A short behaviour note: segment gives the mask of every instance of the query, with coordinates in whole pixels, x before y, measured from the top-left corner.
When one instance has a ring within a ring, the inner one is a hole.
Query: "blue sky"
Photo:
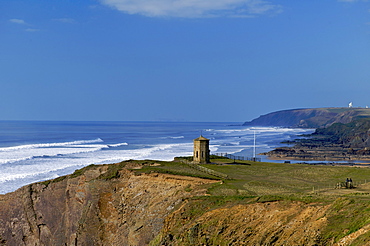
[[[0,5],[0,120],[105,120],[130,121],[163,120],[186,121],[247,121],[273,111],[295,108],[346,106],[352,101],[354,106],[370,106],[370,0],[324,0],[304,1],[282,0],[59,0],[1,0]]]

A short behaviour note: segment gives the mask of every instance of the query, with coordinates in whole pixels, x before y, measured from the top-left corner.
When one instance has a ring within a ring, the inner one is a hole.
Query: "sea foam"
[[[17,145],[0,148],[0,193],[10,192],[22,186],[34,182],[54,178],[71,173],[75,170],[91,164],[109,164],[131,159],[149,159],[170,161],[177,156],[191,156],[193,151],[193,139],[199,136],[201,129],[204,136],[210,139],[210,149],[212,154],[218,152],[251,156],[253,147],[257,147],[257,152],[263,152],[289,137],[308,132],[307,130],[278,128],[225,126],[221,124],[216,124],[217,127],[211,127],[205,123],[183,124],[177,127],[170,123],[166,129],[162,123],[157,133],[156,123],[131,123],[119,128],[119,122],[111,125],[107,123],[98,128],[99,135],[95,131],[97,126],[92,123],[93,135],[86,134],[86,124],[81,124],[82,128],[77,130],[83,131],[85,136],[94,136],[83,140],[77,139],[73,141],[55,141],[41,142],[33,144]],[[256,132],[256,146],[253,141]]]

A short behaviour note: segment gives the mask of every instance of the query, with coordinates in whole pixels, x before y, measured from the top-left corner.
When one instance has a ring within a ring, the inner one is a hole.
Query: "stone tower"
[[[193,162],[196,163],[209,163],[210,161],[209,141],[210,140],[202,136],[200,136],[200,137],[193,140],[194,144]]]

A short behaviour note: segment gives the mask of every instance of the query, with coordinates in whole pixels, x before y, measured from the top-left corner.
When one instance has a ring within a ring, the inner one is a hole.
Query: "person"
[[[352,178],[349,178],[349,188],[352,189],[353,187]]]
[[[347,189],[350,188],[350,180],[351,179],[347,178],[345,184],[345,186]]]

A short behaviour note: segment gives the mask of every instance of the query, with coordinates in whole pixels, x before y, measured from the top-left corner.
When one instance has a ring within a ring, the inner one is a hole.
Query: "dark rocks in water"
[[[317,129],[311,136],[314,138],[310,142],[317,142],[319,139],[324,145],[331,144],[341,144],[346,147],[351,148],[366,148],[370,147],[370,118],[364,118],[362,119],[358,119],[346,124],[338,123],[332,125],[326,128],[321,128]]]
[[[318,128],[315,132],[303,139],[298,139],[293,142],[289,142],[290,144],[295,143],[293,147],[278,148],[265,154],[271,157],[280,158],[309,159],[319,160],[328,159],[337,160],[370,159],[370,118],[361,118],[363,119],[358,119],[346,124],[341,123],[337,123],[325,128]]]

